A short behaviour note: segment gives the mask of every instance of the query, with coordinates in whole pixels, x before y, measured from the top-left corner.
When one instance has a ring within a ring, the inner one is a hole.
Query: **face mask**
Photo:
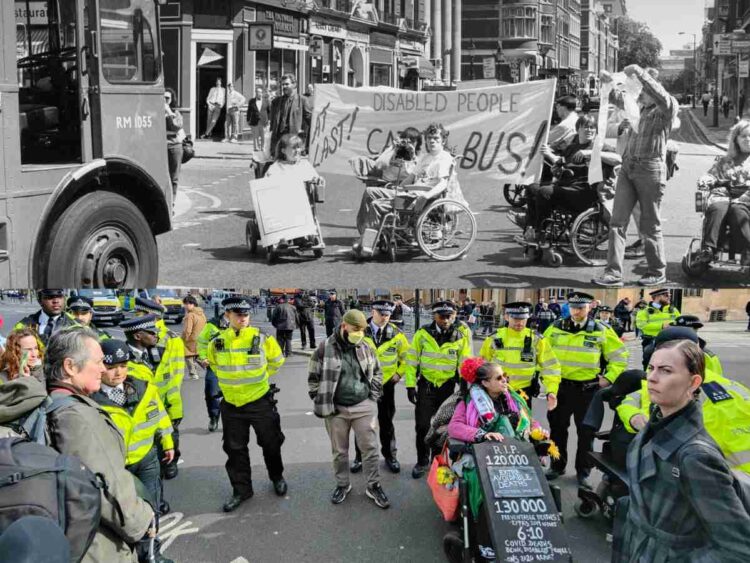
[[[655,302],[652,304],[653,308],[654,308],[658,310],[662,308],[662,304],[658,302]]]
[[[352,332],[345,331],[345,335],[348,342],[354,345],[358,345],[363,341],[364,337],[364,331],[360,331]]]

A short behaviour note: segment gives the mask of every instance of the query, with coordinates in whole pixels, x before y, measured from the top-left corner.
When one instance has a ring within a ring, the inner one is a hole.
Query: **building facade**
[[[617,70],[619,45],[616,30],[616,18],[608,15],[601,3],[597,0],[582,0],[581,7],[581,53],[580,57],[581,79],[582,86],[589,95],[598,95],[599,79],[600,73],[604,70],[612,72]]]

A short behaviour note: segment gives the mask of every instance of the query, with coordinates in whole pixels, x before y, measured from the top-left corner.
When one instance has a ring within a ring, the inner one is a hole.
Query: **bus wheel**
[[[42,282],[38,287],[156,287],[158,275],[158,249],[149,224],[138,208],[126,198],[118,194],[104,191],[89,194],[77,200],[61,214],[49,233],[40,271],[33,276]]]

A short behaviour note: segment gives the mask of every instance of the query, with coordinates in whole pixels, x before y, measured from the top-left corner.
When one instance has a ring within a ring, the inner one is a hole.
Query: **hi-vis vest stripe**
[[[447,342],[439,346],[433,337],[424,329],[417,330],[407,354],[405,375],[406,387],[415,387],[417,380],[417,374],[436,386],[440,386],[454,377],[463,360],[471,356],[471,348],[467,339],[463,332],[456,328],[459,332],[458,338],[452,342]]]

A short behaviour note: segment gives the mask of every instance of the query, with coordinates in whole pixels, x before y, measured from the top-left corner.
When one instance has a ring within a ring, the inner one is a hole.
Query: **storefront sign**
[[[292,37],[299,37],[300,33],[300,21],[299,17],[291,14],[266,9],[258,11],[258,22],[272,22],[274,27],[274,34]]]
[[[396,36],[378,32],[372,32],[370,35],[370,43],[373,45],[378,45],[387,47],[395,49],[396,45]]]
[[[415,53],[422,54],[424,53],[424,46],[421,42],[413,40],[409,40],[401,39],[399,42],[399,46],[401,50],[407,51],[411,51]]]
[[[16,3],[15,8],[15,18],[16,24],[46,25],[48,24],[47,7],[47,1],[34,1],[28,3],[28,11],[26,3]]]
[[[750,61],[746,60],[742,60],[739,64],[739,78],[748,78],[750,75]]]
[[[495,59],[491,57],[484,57],[482,63],[483,61],[483,78],[494,78],[496,70],[495,69]]]
[[[346,30],[341,25],[313,19],[310,19],[309,26],[309,31],[311,35],[317,35],[342,39],[346,38],[347,34]]]
[[[544,80],[463,91],[439,91],[417,92],[406,90],[385,91],[366,87],[352,88],[332,84],[320,85],[316,90],[311,130],[310,159],[321,173],[347,174],[350,170],[349,159],[360,156],[378,155],[406,125],[422,130],[432,122],[442,123],[450,132],[451,143],[464,158],[457,166],[460,181],[464,174],[479,174],[490,180],[503,179],[509,183],[532,183],[540,174],[542,161],[541,146],[546,142],[548,122],[553,105],[555,80]]]
[[[364,33],[356,31],[348,30],[346,34],[346,38],[350,41],[362,43],[370,43],[370,36],[368,33]]]
[[[248,51],[263,50],[271,50],[274,44],[273,37],[273,25],[266,23],[248,23]]]

